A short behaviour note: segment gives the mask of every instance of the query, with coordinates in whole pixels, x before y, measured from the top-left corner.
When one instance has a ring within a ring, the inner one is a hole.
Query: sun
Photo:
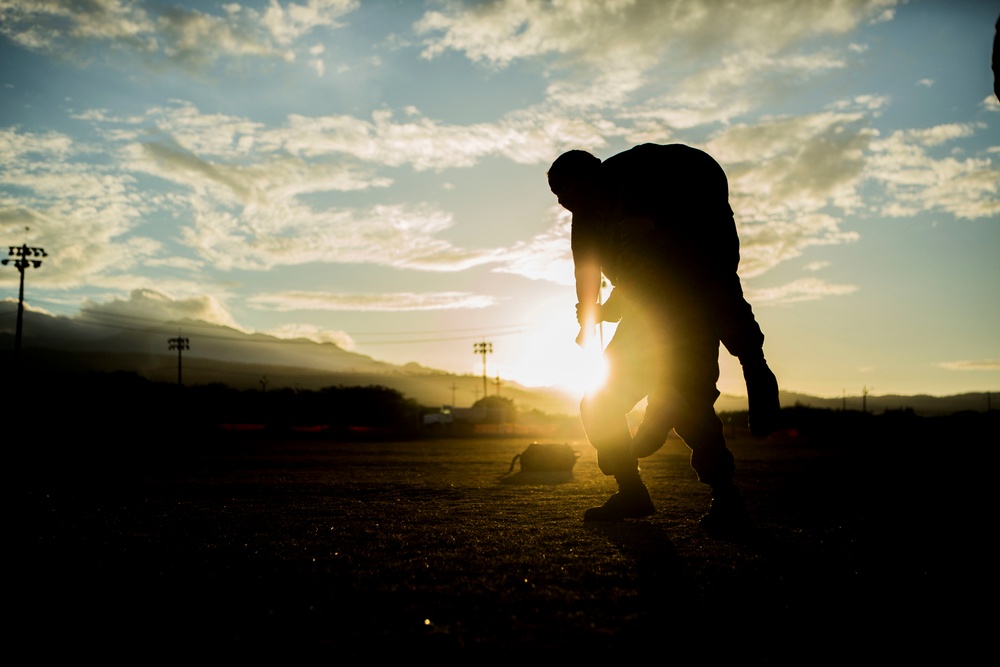
[[[541,332],[520,339],[505,369],[509,378],[525,386],[534,387],[557,387],[574,396],[580,397],[599,388],[607,378],[607,365],[603,355],[601,336],[595,335],[581,348],[574,341],[576,326]]]

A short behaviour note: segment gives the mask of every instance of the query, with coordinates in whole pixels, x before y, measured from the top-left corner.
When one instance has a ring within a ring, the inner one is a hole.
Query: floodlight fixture
[[[39,259],[27,259],[31,257],[47,257],[45,250],[39,247],[29,247],[26,243],[20,246],[9,246],[9,256],[16,257],[12,262],[10,258],[0,259],[0,264],[7,266],[12,264],[20,273],[19,294],[15,340],[15,353],[20,353],[23,328],[23,310],[25,270],[28,266],[38,269],[43,262]]]
[[[493,347],[491,342],[480,342],[474,343],[474,354],[482,355],[483,371],[483,393],[484,399],[487,395],[487,389],[488,385],[486,367],[486,355],[493,352]]]

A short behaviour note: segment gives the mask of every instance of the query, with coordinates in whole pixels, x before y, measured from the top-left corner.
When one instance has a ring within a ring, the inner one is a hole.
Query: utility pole
[[[483,341],[479,343],[474,343],[474,353],[477,354],[482,355],[483,371],[483,393],[484,399],[488,394],[487,368],[486,355],[493,352],[492,343]]]
[[[12,262],[20,274],[19,294],[15,338],[15,353],[19,354],[21,349],[23,326],[23,313],[25,270],[30,266],[37,269],[41,266],[43,260],[31,258],[47,257],[45,250],[39,247],[28,247],[25,242],[21,247],[9,246],[9,257],[0,260],[0,264],[8,265]]]
[[[867,409],[866,405],[867,401],[867,396],[869,393],[869,389],[867,386],[863,386],[862,397],[863,402],[862,405],[862,411],[867,414]]]
[[[494,383],[496,387],[496,396],[500,397],[500,387],[502,383],[499,374],[498,374]]]
[[[262,387],[262,393],[266,393],[267,388],[268,380],[266,375],[263,375],[259,381]]]
[[[455,394],[457,387],[456,383],[453,381],[450,388],[451,388],[451,393],[452,397],[451,404],[453,408],[456,407],[455,404],[456,399]]]
[[[190,349],[188,337],[177,337],[168,339],[169,350],[177,350],[178,356],[178,363],[177,382],[178,386],[182,386],[182,351]]]

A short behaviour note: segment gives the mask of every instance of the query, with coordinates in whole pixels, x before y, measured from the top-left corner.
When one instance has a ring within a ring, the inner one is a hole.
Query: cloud
[[[89,148],[71,140],[67,136],[52,132],[41,134],[6,129],[0,131],[0,178],[3,186],[0,190],[0,229],[20,239],[27,225],[35,236],[44,229],[44,246],[49,253],[42,270],[32,277],[34,283],[50,287],[72,287],[88,282],[99,285],[103,276],[123,274],[159,252],[160,243],[148,238],[127,236],[155,206],[156,197],[144,198],[136,190],[134,178],[111,165],[95,163],[90,159]]]
[[[52,2],[48,0],[0,0],[0,33],[25,48],[69,57],[79,53],[89,53],[94,45],[112,46],[111,52],[137,54],[150,61],[160,61],[195,69],[206,67],[222,59],[238,59],[246,56],[290,61],[295,59],[295,42],[317,28],[339,28],[344,25],[339,19],[358,8],[359,0],[308,0],[304,5],[292,2],[284,4],[271,0],[263,12],[234,3],[221,5],[221,13],[210,13],[173,5],[119,0],[79,3]]]
[[[854,293],[859,289],[856,285],[832,284],[816,278],[804,278],[781,286],[770,288],[759,288],[747,290],[747,299],[756,306],[770,306],[817,300],[830,296],[842,296]]]
[[[173,322],[186,319],[200,321],[239,329],[238,325],[224,306],[213,296],[201,296],[179,299],[153,289],[133,289],[127,299],[114,298],[106,302],[95,302],[86,298],[80,312],[79,319],[88,319],[126,321],[134,322],[136,326],[151,323]]]
[[[983,359],[981,360],[965,360],[942,362],[938,364],[939,367],[950,370],[965,371],[1000,371],[1000,359]]]
[[[439,10],[429,11],[413,26],[418,35],[424,35],[424,57],[433,58],[449,50],[459,51],[472,60],[503,67],[515,60],[549,54],[570,56],[581,61],[599,64],[649,60],[659,54],[650,45],[673,48],[690,57],[717,51],[759,49],[773,52],[804,38],[821,34],[843,34],[897,3],[893,0],[861,0],[832,3],[794,3],[772,0],[747,1],[728,6],[720,12],[715,2],[691,0],[619,0],[608,2],[501,0],[489,3],[453,2]]]
[[[765,120],[756,124],[739,124],[719,131],[709,139],[707,149],[725,168],[729,178],[731,204],[735,212],[741,238],[741,275],[751,277],[763,273],[784,261],[799,256],[808,246],[841,244],[857,240],[858,234],[840,229],[840,214],[859,208],[862,204],[859,189],[864,181],[866,149],[873,135],[862,112],[823,112],[818,114]]]
[[[332,331],[314,325],[306,324],[292,323],[262,332],[282,339],[299,339],[303,338],[320,343],[333,343],[342,349],[350,351],[356,349],[356,343],[346,331]]]
[[[0,133],[0,154],[7,158],[0,168],[5,189],[0,192],[0,220],[22,228],[27,223],[44,223],[56,258],[48,273],[50,284],[100,283],[99,274],[122,274],[148,259],[162,266],[191,267],[194,258],[170,257],[163,243],[137,234],[142,221],[159,215],[190,221],[180,227],[178,240],[197,254],[197,261],[210,263],[221,269],[260,269],[311,262],[366,263],[431,271],[455,271],[498,260],[499,250],[461,248],[436,236],[453,225],[451,215],[428,204],[415,203],[347,208],[305,197],[386,186],[393,182],[364,163],[313,150],[308,158],[287,153],[277,130],[269,131],[244,119],[216,114],[203,115],[190,105],[178,103],[169,107],[152,109],[142,117],[117,118],[103,113],[86,114],[107,141],[96,148],[54,133],[36,135],[7,130]],[[385,145],[386,152],[413,156],[434,154],[422,137],[400,138]],[[163,180],[154,193],[138,183],[140,174]],[[452,128],[453,141],[459,144],[459,128]]]
[[[881,207],[881,214],[893,217],[906,217],[933,210],[945,211],[961,219],[987,218],[1000,214],[1000,172],[989,158],[961,158],[950,155],[937,157],[929,150],[961,138],[972,137],[985,126],[971,124],[947,124],[926,128],[895,131],[885,138],[871,142],[872,155],[867,164],[868,178],[883,185],[887,198]]]
[[[135,50],[148,51],[155,48],[154,30],[155,24],[145,10],[131,2],[120,0],[86,3],[64,3],[45,0],[6,0],[0,3],[0,32],[22,46],[35,50],[56,51],[68,43],[90,41],[113,42]]]
[[[898,131],[883,139],[872,127],[872,116],[885,105],[882,98],[868,97],[831,105],[834,110],[793,117],[763,119],[755,123],[742,123],[721,129],[710,137],[706,147],[726,169],[730,182],[730,198],[740,230],[742,249],[741,275],[754,277],[789,259],[797,257],[809,246],[842,244],[858,240],[859,234],[841,229],[841,221],[848,215],[864,215],[867,209],[887,216],[904,217],[939,209],[963,219],[989,218],[1000,213],[1000,174],[989,158],[934,156],[932,150],[942,150],[955,141],[972,138],[985,127],[981,123],[952,124]],[[880,188],[866,190],[872,183]]]
[[[296,291],[256,294],[248,300],[248,304],[257,308],[285,312],[300,310],[360,311],[412,311],[470,309],[479,309],[489,307],[497,300],[492,296],[472,294],[467,292],[399,293],[341,293]]]
[[[534,280],[543,280],[557,284],[572,285],[574,281],[573,257],[570,248],[571,214],[557,206],[555,224],[549,229],[527,241],[518,243],[503,254],[502,263],[494,269],[499,272],[521,275]]]
[[[453,225],[450,215],[431,205],[418,203],[346,208],[336,205],[318,206],[319,199],[306,199],[306,195],[329,195],[336,192],[389,187],[393,182],[377,170],[408,165],[415,170],[469,166],[485,155],[504,155],[515,161],[535,163],[556,153],[543,117],[516,114],[495,124],[469,127],[435,124],[410,107],[404,120],[397,123],[389,112],[377,112],[370,122],[343,116],[308,118],[293,115],[285,125],[268,129],[241,117],[200,113],[194,106],[179,101],[169,106],[151,109],[141,117],[114,118],[102,113],[85,114],[103,136],[120,144],[116,154],[124,171],[155,176],[175,187],[163,202],[175,216],[194,221],[182,226],[180,240],[205,260],[224,270],[236,268],[259,269],[311,262],[368,263],[433,271],[454,271],[501,260],[505,252],[494,249],[462,249],[435,236]],[[578,134],[591,140],[599,134],[591,128]]]
[[[575,138],[570,145],[594,146],[629,134],[627,127],[608,120],[566,119],[555,107],[544,105],[510,113],[494,122],[463,126],[435,122],[408,106],[401,121],[388,110],[375,112],[369,121],[348,116],[290,117],[284,125],[268,128],[238,117],[203,114],[189,104],[182,102],[149,111],[144,120],[99,118],[101,127],[117,126],[122,138],[139,138],[120,128],[155,121],[157,139],[127,144],[122,151],[130,169],[158,176],[179,186],[194,223],[184,227],[181,238],[204,259],[222,268],[258,269],[316,261],[377,264],[426,270],[458,270],[496,261],[500,270],[563,283],[569,274],[564,231],[554,230],[507,249],[462,250],[434,236],[452,225],[450,215],[425,204],[382,206],[366,209],[318,208],[305,202],[302,195],[392,186],[379,170],[407,166],[417,170],[470,167],[486,156],[496,155],[531,164],[548,161],[567,136]],[[767,118],[723,127],[708,138],[707,148],[726,167],[743,244],[742,274],[750,278],[802,253],[808,246],[839,244],[858,240],[858,234],[840,229],[842,216],[865,209],[861,186],[873,180],[887,185],[885,214],[900,215],[916,212],[920,203],[934,201],[963,218],[993,214],[995,180],[988,160],[930,159],[926,151],[973,135],[981,126],[954,124],[903,132],[883,141],[870,124],[887,104],[886,98],[868,95],[832,104],[830,110],[796,117]],[[935,189],[913,187],[904,192],[898,181],[941,170],[941,177],[924,181]],[[620,115],[619,120],[660,123],[666,119],[639,112]]]
[[[265,37],[243,11],[231,11],[229,16],[218,16],[174,6],[167,9],[156,20],[156,50],[170,61],[190,68],[201,69],[224,57],[253,57],[294,59],[294,55],[281,50],[278,45]]]
[[[260,18],[260,22],[270,33],[278,44],[288,45],[304,35],[319,27],[339,28],[344,25],[339,19],[343,16],[357,9],[360,5],[360,0],[308,0],[305,4],[289,3],[284,6],[272,0]]]
[[[450,216],[427,206],[375,206],[365,210],[315,210],[289,201],[275,207],[258,207],[237,213],[221,210],[203,200],[191,199],[194,224],[181,228],[182,241],[207,261],[222,269],[266,270],[277,266],[321,262],[364,264],[431,271],[457,271],[496,261],[499,251],[460,248],[434,235],[452,225]]]
[[[808,271],[818,271],[824,269],[830,265],[830,261],[814,261],[807,264],[804,268]]]
[[[279,150],[304,159],[313,159],[325,156],[347,156],[362,162],[389,167],[409,166],[417,171],[472,167],[484,157],[501,156],[521,164],[534,164],[554,158],[559,147],[575,144],[592,146],[602,144],[604,131],[614,126],[607,122],[582,118],[570,118],[550,108],[538,107],[510,112],[494,122],[463,125],[448,124],[415,114],[412,108],[401,121],[388,109],[377,110],[367,119],[344,115],[312,117],[292,115],[285,126],[263,134],[258,141],[269,150]]]
[[[760,0],[728,4],[723,12],[710,0],[619,0],[611,2],[503,0],[488,3],[454,2],[426,13],[413,27],[423,41],[423,57],[432,59],[454,50],[472,60],[498,69],[525,58],[546,62],[552,71],[569,72],[549,87],[549,98],[567,108],[597,105],[618,106],[643,86],[665,85],[671,89],[666,99],[684,98],[667,105],[673,116],[690,127],[700,110],[708,120],[726,120],[746,106],[736,98],[769,92],[760,80],[791,80],[794,71],[805,73],[846,66],[843,60],[831,53],[793,53],[789,51],[811,37],[842,34],[880,16],[891,18],[886,12],[897,0],[851,0],[835,3],[791,3],[778,0]],[[721,109],[705,108],[705,99],[722,100]]]

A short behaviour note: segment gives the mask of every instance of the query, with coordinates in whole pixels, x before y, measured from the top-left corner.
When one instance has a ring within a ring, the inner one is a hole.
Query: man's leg
[[[642,344],[643,332],[627,325],[620,325],[604,353],[610,373],[602,388],[585,396],[581,404],[581,418],[589,440],[597,450],[599,467],[605,475],[614,476],[619,489],[603,506],[587,509],[584,521],[614,521],[651,515],[655,511],[648,492],[640,477],[638,460],[630,449],[632,439],[626,416],[646,392],[646,372],[649,366],[648,360],[641,357],[648,347]]]
[[[712,502],[708,513],[701,518],[700,525],[709,532],[724,533],[741,530],[749,524],[749,517],[739,490],[733,480],[735,469],[735,460],[732,452],[728,449],[723,432],[723,426],[712,406],[703,405],[677,425],[677,432],[692,450],[691,463],[700,480],[711,487]]]
[[[681,415],[685,414],[691,410],[684,397],[672,387],[660,386],[648,395],[648,402],[643,420],[638,427],[630,445],[630,449],[633,455],[639,458],[644,458],[650,456],[661,448]]]
[[[675,430],[692,451],[691,464],[701,481],[711,488],[712,502],[709,512],[702,518],[701,525],[707,530],[714,532],[729,532],[743,528],[748,524],[749,518],[740,493],[733,480],[735,469],[735,459],[726,442],[722,423],[715,411],[714,404],[719,394],[716,385],[719,376],[718,359],[718,343],[711,344],[693,337],[674,357],[678,370],[676,378],[678,391],[686,399],[687,409],[678,419]]]
[[[589,440],[598,452],[598,464],[604,474],[615,478],[619,490],[601,506],[588,509],[584,515],[584,521],[618,521],[623,519],[650,516],[655,510],[647,489],[641,480],[637,458],[630,452],[631,435],[626,416],[629,409],[624,407],[627,400],[606,390],[585,397],[581,405],[581,417]]]

